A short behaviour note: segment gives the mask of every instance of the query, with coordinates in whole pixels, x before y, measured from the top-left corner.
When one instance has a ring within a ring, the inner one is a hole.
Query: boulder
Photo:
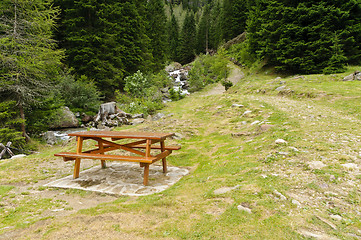
[[[43,134],[43,139],[47,144],[52,145],[56,144],[57,142],[57,140],[54,132],[52,131],[48,131]]]
[[[74,113],[70,111],[68,107],[62,107],[58,112],[56,118],[50,125],[50,128],[54,129],[65,128],[70,128],[77,127],[79,126],[79,122],[77,118],[75,117]]]
[[[155,121],[156,121],[166,116],[164,115],[166,114],[160,113],[155,114],[153,117],[152,115],[152,120]]]
[[[359,80],[360,82],[361,78],[361,72],[359,71],[355,71],[355,72],[343,78],[343,81],[348,81]]]

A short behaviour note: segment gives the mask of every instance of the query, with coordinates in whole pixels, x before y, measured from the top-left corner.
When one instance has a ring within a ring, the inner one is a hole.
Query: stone
[[[133,119],[132,124],[133,125],[137,125],[142,123],[146,120],[143,118],[135,118],[137,119]]]
[[[183,135],[179,133],[175,133],[175,136],[174,134],[173,139],[175,139],[179,140],[183,139]]]
[[[17,154],[19,155],[15,155],[10,158],[10,159],[14,159],[26,157],[28,155],[22,154]]]
[[[343,219],[340,215],[330,215],[331,218],[335,220],[340,221]]]
[[[343,168],[352,169],[358,169],[359,168],[357,164],[353,163],[347,163],[345,164],[341,164],[341,166],[345,167]]]
[[[299,150],[297,148],[293,147],[288,147],[295,152],[299,152]]]
[[[313,170],[316,169],[321,169],[327,166],[327,165],[320,161],[313,161],[308,163],[309,168]]]
[[[268,124],[262,124],[261,126],[260,124],[259,131],[263,132],[267,131],[273,127],[274,127],[274,125]]]
[[[283,86],[278,87],[274,90],[277,91],[282,91],[287,87],[283,85]]]
[[[262,121],[257,120],[253,122],[252,121],[251,125],[255,125],[261,122]]]
[[[282,194],[276,190],[275,189],[273,193],[277,196],[282,200],[287,200],[287,198]]]
[[[239,211],[244,211],[250,213],[252,213],[252,210],[250,208],[240,205],[238,205],[237,208]]]
[[[144,114],[142,113],[140,114],[136,114],[132,116],[134,119],[139,118],[144,118]]]
[[[250,114],[251,113],[253,112],[249,110],[245,111],[241,116],[246,116]]]
[[[166,114],[160,113],[155,114],[153,117],[152,115],[152,120],[155,121],[156,121],[166,116],[164,115]]]
[[[296,207],[301,207],[302,206],[300,202],[294,199],[293,198],[291,202],[293,202],[291,203],[298,206]]]
[[[214,190],[214,194],[218,195],[223,194],[238,188],[239,187],[241,186],[239,185],[237,185],[233,187],[222,187],[218,189]]]
[[[47,144],[52,145],[56,144],[57,142],[57,140],[54,132],[52,131],[48,131],[43,134],[43,139]]]
[[[81,118],[81,122],[85,124],[90,122],[93,121],[93,116],[88,115],[84,113],[83,113]]]
[[[54,119],[50,126],[51,129],[66,128],[70,128],[77,127],[79,126],[79,122],[77,118],[75,117],[74,113],[72,113],[68,107],[63,107],[59,109],[58,114],[56,114],[56,119]]]
[[[249,136],[253,134],[250,132],[241,132],[237,133],[231,133],[232,137],[236,137]]]
[[[286,141],[282,139],[279,139],[275,140],[275,143],[278,144],[287,144],[287,141]]]
[[[236,107],[241,108],[245,106],[241,104],[240,104],[232,104],[232,107]]]

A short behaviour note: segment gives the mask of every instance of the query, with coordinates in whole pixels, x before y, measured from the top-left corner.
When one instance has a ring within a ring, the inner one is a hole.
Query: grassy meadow
[[[169,165],[190,168],[190,173],[170,188],[160,193],[142,197],[110,196],[81,191],[45,188],[43,184],[71,174],[73,166],[52,155],[57,152],[75,150],[75,142],[56,146],[41,146],[38,154],[17,159],[0,161],[0,239],[229,239],[361,239],[361,128],[360,99],[361,81],[342,82],[343,77],[354,72],[360,67],[349,67],[348,72],[334,75],[310,75],[282,77],[270,73],[246,74],[238,83],[223,94],[207,95],[206,92],[216,86],[212,85],[179,101],[170,103],[162,111],[167,116],[157,121],[147,121],[142,125],[122,127],[116,130],[125,129],[147,131],[175,132],[181,135],[182,139],[171,139],[170,144],[180,144],[182,149],[174,152],[168,159]],[[87,168],[99,163],[88,160],[81,167]]]

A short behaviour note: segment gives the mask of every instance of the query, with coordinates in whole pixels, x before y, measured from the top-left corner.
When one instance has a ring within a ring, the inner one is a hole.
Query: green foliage
[[[129,94],[138,97],[142,97],[146,95],[147,93],[148,88],[150,87],[150,83],[148,79],[144,76],[142,72],[138,70],[137,72],[132,75],[127,77],[124,79],[125,83],[125,85],[124,90]]]
[[[187,14],[184,21],[181,33],[180,44],[179,49],[180,63],[185,64],[190,62],[194,60],[195,55],[196,37],[196,27],[195,23],[194,14],[191,12],[187,12]]]
[[[169,43],[170,59],[174,61],[179,61],[178,51],[179,43],[179,25],[177,20],[172,10],[170,20],[168,23],[168,28],[169,36],[168,34],[169,39]]]
[[[116,100],[120,105],[120,109],[128,113],[136,114],[140,113],[144,113],[146,115],[150,114],[154,114],[157,110],[159,110],[163,108],[163,103],[162,105],[161,99],[153,99],[149,97],[141,97],[131,96],[117,91],[116,94]]]
[[[177,101],[185,97],[181,92],[181,90],[180,88],[177,92],[174,88],[172,88],[169,90],[170,98],[173,101]]]
[[[193,62],[192,67],[189,73],[189,77],[190,91],[194,92],[200,90],[208,84],[218,82],[223,79],[227,78],[229,70],[227,64],[228,66],[228,60],[224,57],[222,53],[213,56],[207,55],[201,55]]]
[[[91,113],[96,113],[99,107],[100,103],[100,93],[97,89],[93,81],[89,81],[86,76],[82,76],[77,82],[71,75],[65,75],[61,80],[58,86],[59,91],[64,103],[68,107],[73,110],[77,109],[79,111]]]
[[[223,39],[227,41],[237,36],[245,31],[246,27],[247,13],[248,15],[247,1],[243,0],[224,0],[223,3],[221,24],[222,26],[221,31],[222,29],[222,35]]]
[[[231,87],[233,86],[233,83],[230,81],[226,79],[225,79],[221,81],[222,86],[224,86],[226,91]]]
[[[164,0],[148,0],[146,6],[147,18],[147,35],[150,39],[150,45],[149,43],[150,51],[153,56],[153,63],[152,70],[154,71],[162,69],[167,58],[169,45],[166,39],[168,38],[167,31],[167,19],[165,14],[164,5]]]
[[[25,139],[22,135],[21,131],[20,130],[20,125],[24,120],[20,119],[18,113],[15,109],[16,109],[16,102],[14,101],[3,101],[5,102],[0,102],[0,143],[6,144],[8,142],[12,142],[12,146],[17,147],[15,148],[20,148],[24,147],[25,143]]]
[[[252,7],[249,16],[247,29],[250,47],[250,53],[255,55],[258,59],[265,59],[270,64],[275,66],[278,70],[305,73],[313,73],[322,72],[325,68],[325,72],[336,72],[343,71],[346,58],[350,61],[361,54],[360,48],[356,43],[360,38],[361,30],[360,26],[361,12],[360,3],[353,1],[329,2],[331,1],[304,1],[300,2],[276,1],[268,1],[260,0]],[[336,54],[335,48],[339,49]]]
[[[123,78],[135,72],[137,69],[147,69],[152,61],[151,55],[149,52],[149,39],[145,33],[145,16],[140,15],[145,13],[144,8],[144,1],[107,1],[107,2],[96,0],[65,1],[57,0],[56,3],[63,9],[59,25],[60,25],[57,37],[61,43],[61,47],[66,48],[67,64],[73,68],[74,72],[77,77],[84,75],[89,79],[93,79],[97,87],[107,98],[111,98],[114,93],[114,89],[121,89],[124,85]]]

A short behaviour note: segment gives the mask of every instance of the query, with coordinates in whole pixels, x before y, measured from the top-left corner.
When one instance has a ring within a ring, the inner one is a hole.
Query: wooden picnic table
[[[135,162],[139,162],[141,167],[144,167],[144,173],[143,184],[147,186],[149,175],[149,165],[161,159],[162,159],[163,171],[165,174],[167,171],[166,157],[174,150],[179,150],[181,146],[166,146],[165,143],[166,138],[176,135],[173,133],[164,133],[142,132],[114,131],[85,131],[70,133],[67,135],[77,137],[77,148],[76,152],[61,152],[53,155],[63,157],[64,161],[68,161],[75,160],[74,169],[74,179],[78,178],[79,176],[80,165],[81,159],[100,159],[102,168],[106,167],[106,160],[124,161]],[[95,140],[97,143],[96,148],[89,150],[83,151],[83,141],[90,139]],[[116,154],[112,155],[104,153],[111,151],[117,150],[120,149],[124,150],[127,152],[133,153],[133,155],[122,155]],[[132,139],[132,142],[122,143],[118,143],[116,142],[122,139]],[[153,149],[161,151],[156,155],[152,155],[151,150]],[[153,145],[158,143],[160,145]],[[142,148],[145,151],[141,151]]]

